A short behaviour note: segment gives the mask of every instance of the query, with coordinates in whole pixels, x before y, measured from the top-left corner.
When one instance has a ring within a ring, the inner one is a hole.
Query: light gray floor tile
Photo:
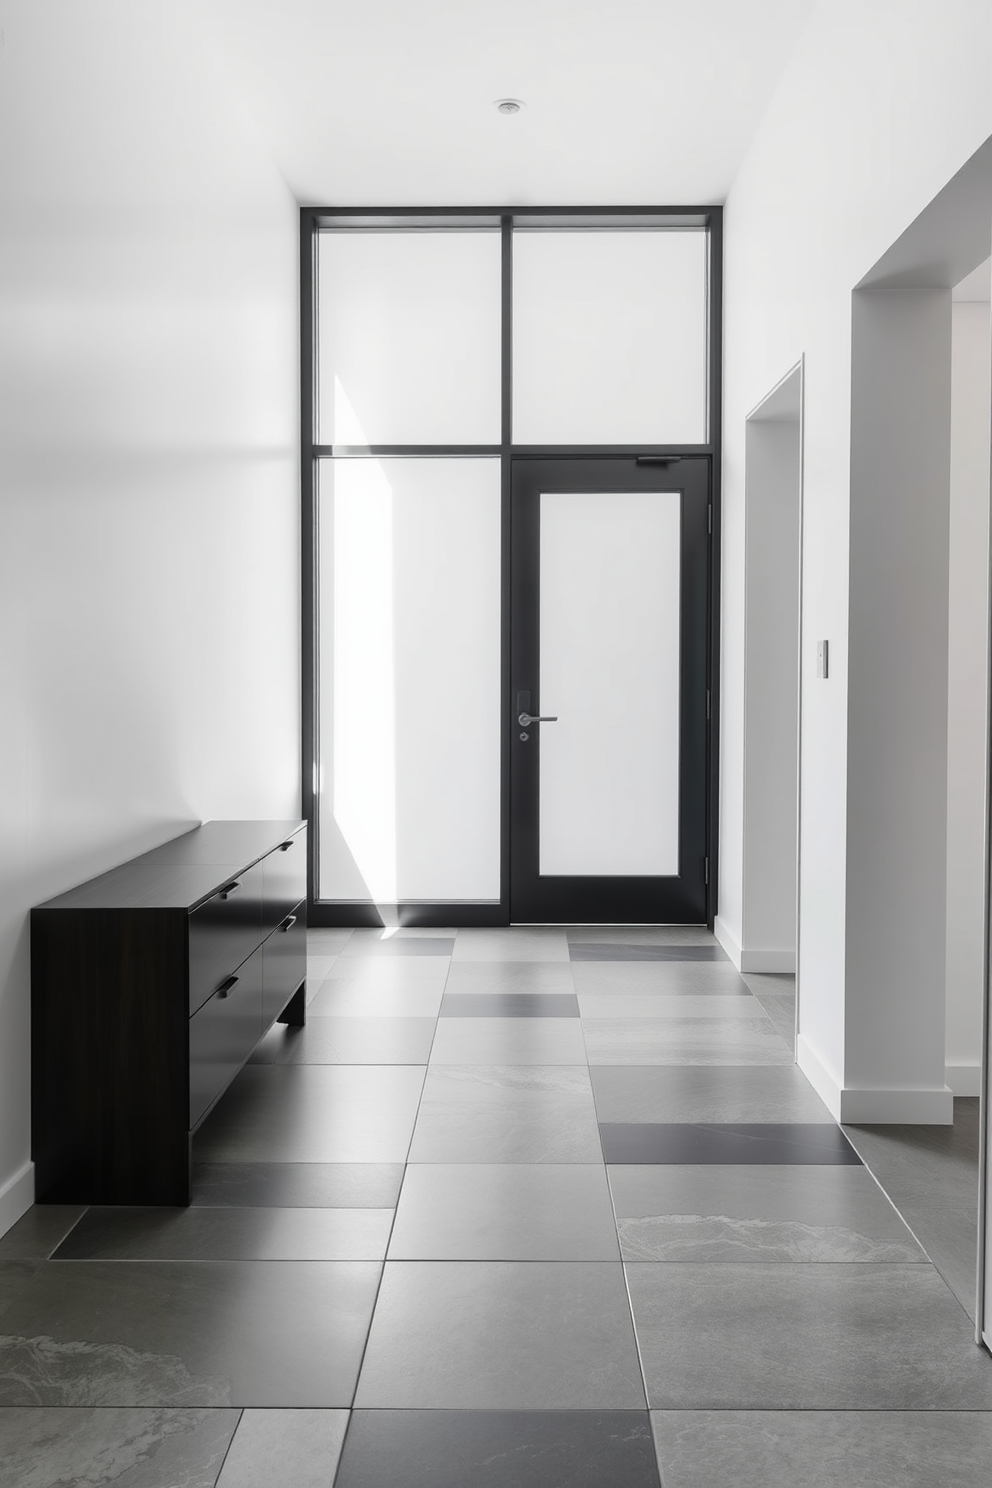
[[[155,1260],[383,1260],[392,1222],[391,1209],[192,1207],[188,1209],[114,1207],[91,1208],[56,1253],[56,1259]]]
[[[511,927],[507,929],[458,929],[453,954],[453,961],[546,961],[569,962],[568,946],[564,929],[540,927]]]
[[[60,1205],[34,1204],[0,1239],[0,1261],[20,1259],[27,1260],[46,1259],[58,1245],[83,1213],[85,1205]]]
[[[992,1415],[985,1412],[817,1411],[701,1411],[651,1412],[651,1418],[664,1488],[974,1488],[987,1479],[992,1458]]]
[[[411,1163],[601,1163],[602,1152],[587,1068],[563,1066],[487,1067],[489,1066],[430,1066],[410,1151]]]
[[[971,1322],[937,1273],[929,1265],[723,1265],[627,1263],[626,1270],[650,1405],[661,1409],[992,1409],[992,1360],[975,1346]]]
[[[582,1018],[582,1025],[589,1062],[595,1064],[651,1065],[792,1065],[795,1056],[785,1045],[768,1019],[763,1017],[746,1020],[682,1019],[626,1019]]]
[[[408,1262],[386,1264],[355,1402],[365,1408],[420,1408],[639,1409],[644,1397],[621,1268],[618,1264],[573,1262],[430,1263]]]
[[[976,1202],[961,1211],[947,1205],[935,1195],[930,1203],[911,1202],[901,1207],[901,1211],[935,1266],[970,1317],[976,1317],[977,1294],[978,1215]]]
[[[707,994],[629,993],[616,992],[612,993],[579,993],[578,1001],[582,1018],[617,1019],[648,1018],[750,1020],[761,1019],[766,1015],[758,999],[752,996]]]
[[[239,1419],[237,1409],[69,1409],[33,1406],[0,1408],[0,1448],[4,1482],[19,1488],[139,1488],[213,1488]]]
[[[218,1405],[342,1407],[350,1404],[381,1269],[376,1262],[68,1262],[47,1262],[3,1318],[0,1345],[0,1404],[103,1406]]]
[[[348,1410],[250,1410],[244,1410],[216,1488],[272,1488],[284,1484],[297,1488],[329,1488],[334,1478],[349,1417]]]
[[[797,1067],[698,1067],[592,1067],[591,1076],[599,1120],[606,1122],[638,1122],[681,1123],[704,1122],[832,1122],[832,1116]]]
[[[389,1260],[616,1260],[619,1256],[616,1231],[604,1167],[600,1166],[560,1165],[411,1165],[407,1170],[389,1251]]]
[[[748,988],[731,963],[703,962],[571,962],[575,989],[579,994],[588,993],[606,995],[612,993],[641,994],[744,995],[750,995]]]
[[[794,1049],[796,1036],[796,1013],[794,999],[789,997],[777,997],[764,994],[756,994],[755,999],[790,1049]]]
[[[495,1064],[514,1065],[581,1064],[586,1057],[582,1028],[577,1018],[522,1018],[504,1017],[482,1018],[442,1018],[438,1022],[431,1054],[431,1064]]]
[[[574,985],[570,963],[543,961],[486,961],[472,962],[455,958],[452,962],[444,990],[449,993],[527,993],[574,994]]]
[[[639,945],[719,945],[715,938],[705,925],[679,925],[629,926],[597,926],[585,925],[565,928],[568,943],[600,943],[615,941],[620,944]]]
[[[198,1133],[194,1150],[198,1161],[393,1163],[405,1161],[424,1076],[423,1068],[412,1066],[248,1066],[242,1071]]]
[[[308,953],[337,955],[348,941],[355,933],[353,929],[344,927],[340,928],[329,928],[307,927],[307,943]]]
[[[619,1166],[610,1167],[610,1180],[624,1260],[632,1261],[879,1262],[925,1262],[927,1258],[866,1169],[840,1166]]]
[[[372,963],[378,963],[383,960],[447,959],[451,956],[454,946],[454,935],[445,936],[436,932],[420,936],[401,936],[381,937],[364,940],[359,938],[360,932],[356,932],[341,950],[341,960],[360,959]]]
[[[795,1001],[796,991],[796,977],[794,973],[785,974],[771,973],[757,973],[741,972],[743,979],[751,991],[756,995],[786,996]]]
[[[424,1065],[428,1062],[435,1026],[435,1018],[371,1017],[339,1017],[319,1015],[311,1018],[304,1028],[291,1028],[277,1024],[261,1042],[252,1058],[251,1063],[284,1064],[407,1064]]]
[[[316,1208],[394,1208],[398,1198],[404,1164],[316,1163],[293,1162],[277,1163],[236,1162],[230,1163],[195,1163],[193,1169],[193,1204],[205,1206]]]
[[[314,1019],[333,1018],[384,1019],[391,1018],[406,1019],[436,1018],[439,1014],[443,993],[443,981],[436,986],[417,985],[384,987],[328,979],[323,982],[308,1009],[308,1017]]]
[[[442,990],[451,964],[448,957],[343,957],[337,958],[324,983],[346,983],[355,988],[410,990]]]

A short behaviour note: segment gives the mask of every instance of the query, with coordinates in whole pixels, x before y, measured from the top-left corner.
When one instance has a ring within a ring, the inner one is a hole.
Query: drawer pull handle
[[[218,897],[223,900],[227,900],[233,893],[241,887],[240,881],[236,880],[224,886],[219,892]]]
[[[277,850],[284,852],[288,850],[294,846],[294,840],[290,839],[280,844],[279,849]]]
[[[239,975],[231,975],[220,984],[216,990],[216,996],[223,999],[229,996],[240,979]]]
[[[297,921],[297,916],[293,915],[288,915],[280,924],[279,929],[285,932],[290,930]]]

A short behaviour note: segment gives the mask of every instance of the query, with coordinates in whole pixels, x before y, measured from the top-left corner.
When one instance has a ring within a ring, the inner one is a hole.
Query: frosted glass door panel
[[[513,398],[514,442],[523,444],[698,443],[706,442],[707,294],[708,237],[703,231],[520,232],[514,233]]]
[[[500,472],[496,459],[345,459],[321,463],[319,493],[320,592],[319,601],[320,713],[319,822],[319,898],[392,903],[405,900],[498,900],[500,895]]]
[[[679,770],[681,497],[679,492],[544,494],[540,506],[540,714],[558,716],[558,722],[540,724],[539,871],[541,875],[664,876],[679,873]]]
[[[318,442],[326,444],[495,444],[500,440],[500,325],[501,246],[498,232],[324,232],[318,237]]]

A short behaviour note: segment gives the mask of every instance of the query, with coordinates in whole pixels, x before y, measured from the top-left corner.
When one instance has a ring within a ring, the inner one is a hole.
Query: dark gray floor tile
[[[610,1168],[610,1182],[624,1259],[629,1261],[886,1262],[927,1262],[924,1253],[865,1167],[844,1166],[632,1166]]]
[[[803,1074],[794,1066],[770,1067],[709,1067],[703,1066],[593,1067],[590,1071],[599,1119],[610,1122],[819,1122],[833,1124],[833,1118]]]
[[[34,1204],[0,1239],[0,1261],[15,1260],[40,1260],[48,1257],[84,1212],[85,1206]]]
[[[424,1065],[428,1062],[435,1026],[435,1018],[375,1017],[338,1017],[314,1016],[303,1028],[291,1028],[277,1024],[261,1042],[252,1058],[251,1063],[278,1064],[363,1064],[382,1065],[395,1064]]]
[[[354,1412],[335,1488],[382,1488],[389,1484],[415,1488],[580,1488],[660,1488],[648,1414],[632,1411],[505,1411],[501,1410],[361,1411]]]
[[[605,1160],[609,1164],[713,1164],[733,1165],[788,1164],[812,1165],[831,1164],[860,1165],[860,1159],[838,1126],[824,1123],[753,1124],[745,1123],[707,1124],[600,1123]]]
[[[454,992],[446,990],[442,998],[441,1017],[538,1017],[577,1018],[579,1014],[578,1003],[574,993],[506,992]]]
[[[728,961],[728,957],[718,944],[697,945],[684,942],[675,944],[634,944],[608,941],[598,942],[570,942],[570,957],[572,961],[590,962],[651,961]]]
[[[688,1066],[708,1065],[717,1066],[729,1065],[786,1066],[794,1063],[794,1052],[780,1037],[770,1020],[759,1012],[759,1016],[745,1019],[683,1018],[582,1018],[582,1025],[589,1062],[598,1065],[624,1065],[643,1066],[649,1064]]]
[[[577,1018],[512,1017],[503,1016],[491,1018],[439,1018],[431,1053],[431,1065],[445,1064],[548,1065],[554,1064],[579,1065],[586,1061],[586,1048],[582,1026]]]
[[[919,1410],[992,1408],[992,1359],[975,1346],[972,1323],[930,1265],[723,1265],[627,1263],[626,1270],[650,1405],[664,1409],[758,1409]]]
[[[354,934],[342,948],[340,954],[342,960],[358,957],[374,959],[385,958],[428,957],[451,957],[455,945],[454,937],[429,936],[417,937],[404,937],[398,936],[382,940],[360,939]]]
[[[407,1169],[389,1250],[389,1260],[617,1260],[620,1253],[604,1166],[562,1165],[411,1164]]]
[[[984,1412],[818,1411],[701,1411],[651,1412],[658,1458],[665,1488],[813,1488],[962,1488],[974,1488],[988,1477],[992,1453],[992,1414]]]
[[[763,993],[755,993],[755,999],[789,1048],[794,1050],[796,1034],[796,1011],[794,998],[789,996],[775,996]]]
[[[418,981],[403,984],[378,986],[359,980],[328,978],[321,985],[308,1008],[308,1019],[315,1021],[331,1018],[369,1020],[436,1018],[440,1010],[444,977],[440,976],[425,984]],[[414,962],[414,966],[421,967],[430,963]]]
[[[445,984],[445,993],[546,993],[554,995],[574,995],[574,982],[569,961],[515,961],[507,960],[471,961],[454,959]]]
[[[328,1488],[333,1481],[348,1420],[348,1412],[344,1410],[244,1410],[216,1488],[277,1488],[283,1484],[296,1488]]]
[[[577,993],[608,993],[612,991],[630,993],[679,993],[751,996],[749,989],[731,963],[674,961],[628,962],[585,962],[573,961],[570,965]]]
[[[535,1262],[386,1263],[354,1404],[363,1408],[494,1409],[639,1409],[643,1404],[643,1390],[621,1266],[609,1263]]]
[[[56,1252],[53,1260],[284,1260],[288,1261],[383,1260],[392,1224],[391,1209],[194,1207],[187,1209],[112,1207],[91,1207]]]
[[[747,1021],[762,1020],[766,1015],[758,999],[754,996],[655,992],[624,992],[592,993],[582,992],[577,997],[581,1017],[588,1019],[647,1019]]]
[[[566,937],[569,945],[608,942],[631,945],[677,945],[681,944],[708,946],[718,944],[712,932],[704,925],[675,924],[671,925],[587,925],[566,927]]]
[[[137,1488],[213,1488],[240,1416],[236,1409],[160,1409],[146,1408],[68,1409],[32,1406],[0,1408],[0,1436],[3,1482],[17,1488]]]
[[[209,1206],[315,1208],[395,1208],[403,1173],[403,1164],[317,1163],[288,1162],[282,1163],[198,1163],[193,1166],[193,1204]]]
[[[31,1280],[38,1268],[38,1263],[25,1260],[2,1260],[0,1264],[0,1318],[4,1314],[8,1307],[14,1302]]]
[[[430,1066],[410,1151],[411,1163],[568,1163],[595,1164],[603,1160],[587,1068],[578,1066]]]
[[[194,1152],[198,1161],[391,1163],[405,1161],[424,1077],[424,1069],[413,1066],[322,1066],[315,1065],[247,1066],[243,1069],[195,1137]]]
[[[375,1262],[74,1262],[45,1262],[0,1321],[0,1404],[9,1405],[134,1406],[138,1405],[343,1407],[350,1404],[381,1269]]]

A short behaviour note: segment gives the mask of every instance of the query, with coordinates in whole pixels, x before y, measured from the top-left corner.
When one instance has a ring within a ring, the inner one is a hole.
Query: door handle
[[[297,921],[297,916],[293,915],[289,915],[281,922],[278,928],[284,932],[288,932]]]
[[[216,990],[216,996],[221,999],[228,997],[241,978],[237,975],[231,975],[222,982]]]
[[[533,716],[525,712],[521,712],[518,717],[518,721],[521,726],[526,727],[539,722],[549,722],[558,721],[558,716]]]

